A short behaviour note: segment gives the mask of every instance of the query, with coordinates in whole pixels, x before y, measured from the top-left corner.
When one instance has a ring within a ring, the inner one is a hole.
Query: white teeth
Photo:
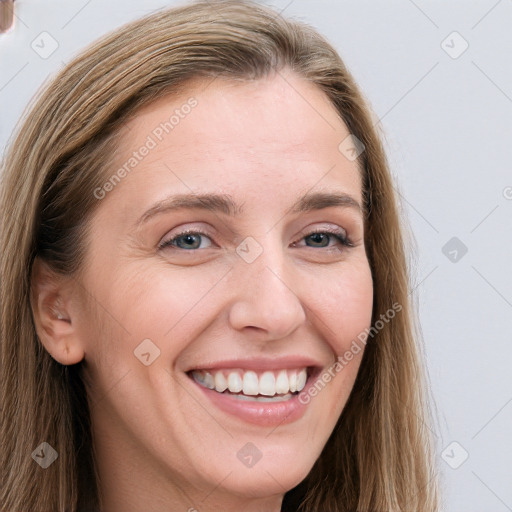
[[[307,374],[306,370],[301,370],[298,375],[297,380],[297,391],[301,392],[306,383],[307,378]]]
[[[216,372],[215,377],[215,387],[216,391],[221,392],[225,391],[228,387],[228,383],[223,373],[219,371],[220,372]]]
[[[244,373],[243,380],[243,393],[246,395],[258,395],[259,389],[258,377],[256,373],[252,371],[248,371]]]
[[[281,370],[279,373],[277,378],[275,382],[275,392],[279,394],[284,394],[289,392],[289,381],[288,377],[287,372],[286,370]]]
[[[297,390],[297,376],[296,372],[291,372],[289,375],[289,391],[292,392],[296,392]]]
[[[242,380],[239,374],[235,372],[230,372],[228,376],[228,387],[229,391],[233,393],[237,393],[241,391],[243,387]]]
[[[259,394],[267,396],[272,396],[276,394],[275,376],[274,376],[273,372],[267,371],[262,374],[259,380]]]
[[[287,396],[292,397],[291,393],[300,392],[305,386],[307,379],[307,368],[287,370],[265,371],[259,375],[254,371],[244,371],[240,369],[207,371],[203,370],[193,370],[192,375],[193,379],[201,385],[209,389],[215,390],[221,393],[229,391],[231,393],[243,393],[244,396],[261,398],[268,397],[280,398],[278,397]]]

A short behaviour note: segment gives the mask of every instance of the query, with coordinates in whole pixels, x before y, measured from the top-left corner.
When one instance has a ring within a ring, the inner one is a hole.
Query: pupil
[[[192,246],[193,245],[197,245],[197,243],[193,243],[196,241],[193,239],[198,237],[195,235],[187,234],[189,235],[184,235],[183,239],[186,245]]]
[[[315,233],[311,235],[311,238],[313,238],[313,242],[316,243],[320,244],[327,239],[326,235],[322,233]]]

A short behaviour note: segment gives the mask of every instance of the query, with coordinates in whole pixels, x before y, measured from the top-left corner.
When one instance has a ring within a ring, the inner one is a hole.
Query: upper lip
[[[197,370],[235,369],[253,370],[262,371],[269,370],[292,369],[309,367],[320,368],[325,365],[314,359],[302,356],[282,356],[280,357],[263,358],[259,357],[255,358],[231,359],[204,362],[204,363],[190,368],[186,371]]]

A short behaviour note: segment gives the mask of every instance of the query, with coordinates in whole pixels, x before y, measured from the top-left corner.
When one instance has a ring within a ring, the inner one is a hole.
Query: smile
[[[312,408],[312,404],[300,400],[300,393],[306,393],[325,366],[321,361],[307,357],[291,355],[271,358],[252,358],[215,361],[207,365],[191,367],[186,373],[189,381],[206,401],[205,408],[212,406],[219,412],[244,423],[270,427],[283,427],[298,421]]]
[[[304,389],[308,376],[308,368],[300,368],[296,369],[285,369],[257,372],[252,370],[232,369],[198,370],[191,371],[191,377],[201,386],[219,393],[228,394],[239,399],[264,402],[284,401],[290,399],[294,394],[298,393]]]

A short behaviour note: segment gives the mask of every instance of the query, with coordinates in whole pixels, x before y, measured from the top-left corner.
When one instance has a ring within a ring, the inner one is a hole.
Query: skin
[[[87,257],[80,278],[56,278],[37,260],[34,269],[34,314],[39,335],[49,353],[62,364],[73,364],[83,360],[100,482],[103,512],[167,511],[279,511],[284,493],[299,483],[309,472],[337,422],[353,386],[363,350],[311,401],[301,419],[275,428],[251,424],[217,409],[184,372],[212,360],[308,354],[327,369],[371,322],[373,290],[371,273],[365,251],[363,214],[355,208],[336,206],[297,214],[285,213],[305,192],[336,191],[347,193],[362,205],[361,180],[357,162],[348,160],[337,148],[349,133],[323,92],[288,70],[254,82],[191,82],[185,94],[163,97],[142,110],[126,125],[116,163],[121,167],[154,129],[193,95],[198,105],[104,198],[92,218]],[[245,211],[237,216],[192,209],[165,212],[134,228],[138,219],[157,202],[175,193],[228,193]],[[188,228],[207,230],[199,249],[157,246]],[[331,235],[324,248],[307,236],[314,228],[344,228],[354,247],[344,247]],[[161,354],[147,367],[133,353],[143,339],[151,339]],[[256,240],[263,251],[251,264],[240,257],[235,249],[248,236]],[[249,441],[263,454],[258,463],[249,469],[237,457],[237,451]]]

